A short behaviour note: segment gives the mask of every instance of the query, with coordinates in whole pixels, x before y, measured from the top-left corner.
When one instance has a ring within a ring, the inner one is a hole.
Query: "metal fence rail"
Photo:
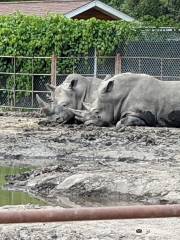
[[[62,83],[68,74],[73,73],[78,73],[87,76],[95,76],[103,79],[108,74],[112,75],[125,72],[142,73],[149,74],[163,80],[180,80],[180,58],[176,57],[167,58],[163,57],[131,56],[123,56],[119,53],[114,56],[100,56],[76,57],[57,57],[53,55],[52,57],[27,57],[5,56],[0,56],[0,107],[13,108],[35,109],[39,107],[36,101],[35,94],[38,93],[43,98],[45,98],[48,92],[44,85],[47,83],[51,83],[55,85],[58,85]]]
[[[17,223],[25,223],[46,222],[51,222],[74,221],[81,221],[90,220],[88,221],[97,220],[105,220],[126,219],[130,219],[153,218],[159,218],[176,217],[180,217],[180,204],[176,204],[172,205],[160,205],[138,206],[132,206],[114,207],[88,208],[84,208],[48,209],[40,210],[42,209],[20,210],[0,210],[0,224]]]

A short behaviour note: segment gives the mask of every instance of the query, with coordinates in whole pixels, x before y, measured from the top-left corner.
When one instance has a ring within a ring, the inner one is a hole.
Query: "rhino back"
[[[93,102],[97,97],[97,95],[98,89],[103,80],[99,78],[94,77],[90,77],[88,78],[89,80],[89,85],[86,93],[85,102],[92,104]]]
[[[117,79],[115,83],[113,95],[116,99],[114,100],[115,104],[114,109],[114,117],[115,121],[119,120],[120,118],[128,113],[133,113],[142,114],[146,116],[147,116],[147,113],[152,115],[154,120],[156,117],[156,112],[158,111],[159,105],[159,92],[161,88],[161,81],[158,80],[148,75],[140,74],[127,74],[124,79],[119,84]]]
[[[129,110],[140,111],[141,109],[153,112],[154,113],[158,110],[160,102],[161,102],[161,97],[160,95],[162,91],[163,87],[163,82],[150,76],[146,75],[137,75],[134,79],[130,85],[128,90],[127,91],[126,99],[124,103],[124,108]]]
[[[160,93],[160,106],[159,111],[157,114],[158,122],[159,126],[165,126],[180,127],[180,81],[164,81],[162,90]]]
[[[147,75],[135,75],[139,78],[136,80],[132,80],[135,84],[130,83],[130,90],[127,95],[121,109],[121,116],[125,112],[133,112],[143,114],[146,119],[147,113],[152,115],[155,120],[159,126],[165,126],[180,127],[180,81],[162,81],[154,78]]]

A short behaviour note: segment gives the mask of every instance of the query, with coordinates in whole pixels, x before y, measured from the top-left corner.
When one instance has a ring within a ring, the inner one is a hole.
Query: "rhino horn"
[[[36,95],[36,99],[40,107],[43,108],[47,106],[48,104],[43,100],[42,99],[37,93]]]
[[[70,108],[64,108],[66,109],[75,115],[81,117],[83,116],[83,113],[84,111],[74,109]]]
[[[66,108],[67,110],[74,114],[76,119],[83,122],[87,120],[86,119],[88,111],[84,110],[77,110],[70,108]]]
[[[48,103],[47,103],[43,100],[42,100],[38,94],[36,94],[36,98],[39,105],[43,112],[47,114],[50,113],[50,107]]]

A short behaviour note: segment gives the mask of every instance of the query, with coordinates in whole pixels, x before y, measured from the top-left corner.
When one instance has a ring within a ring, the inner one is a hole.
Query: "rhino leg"
[[[180,127],[180,110],[174,110],[168,114],[168,124],[166,124],[172,127]]]
[[[145,126],[147,125],[145,121],[138,117],[134,116],[131,116],[129,115],[125,117],[121,119],[121,120],[117,122],[116,127],[119,128],[122,126]]]

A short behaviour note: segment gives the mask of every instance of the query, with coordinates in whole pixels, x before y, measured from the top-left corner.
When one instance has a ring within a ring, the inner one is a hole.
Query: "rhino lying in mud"
[[[79,74],[69,74],[63,83],[57,87],[49,84],[46,85],[47,89],[51,92],[51,96],[48,96],[48,103],[41,99],[39,95],[36,95],[37,100],[40,107],[42,111],[47,117],[49,121],[56,121],[60,123],[65,123],[69,121],[74,119],[74,113],[67,108],[82,110],[80,109],[85,109],[86,103],[92,103],[95,98],[96,98],[97,92],[98,87],[102,81],[101,79],[90,77],[85,77]],[[108,74],[104,80],[111,78]]]
[[[180,127],[180,82],[176,81],[162,81],[145,74],[124,73],[115,76],[106,81],[102,82],[99,87],[96,99],[88,110],[84,111],[69,109],[71,111],[75,114],[78,119],[88,125],[91,124],[99,126],[108,126],[115,125],[118,127],[122,125],[133,126],[157,126]]]

